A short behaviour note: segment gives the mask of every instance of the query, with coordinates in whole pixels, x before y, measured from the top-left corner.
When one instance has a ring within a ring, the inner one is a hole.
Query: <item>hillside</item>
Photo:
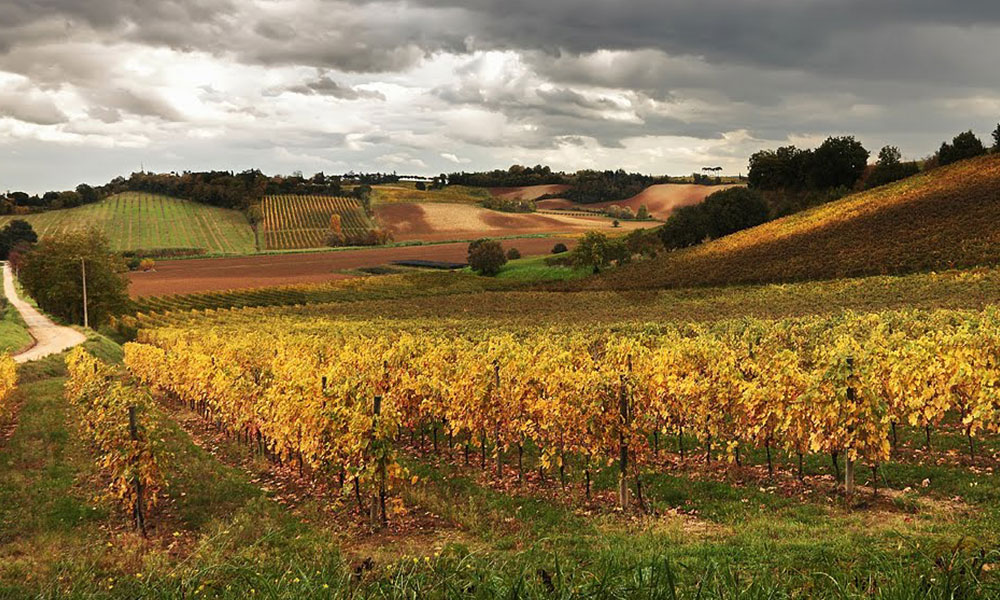
[[[139,192],[125,192],[105,199],[99,202],[70,209],[54,210],[37,214],[0,217],[0,227],[13,219],[24,219],[30,223],[40,237],[52,236],[95,227],[106,233],[114,250],[201,249],[208,253],[240,254],[253,252],[255,248],[254,234],[245,216],[240,212],[169,197]]]
[[[467,204],[436,203],[397,203],[376,206],[374,210],[379,225],[391,232],[395,241],[435,241],[468,240],[484,237],[497,237],[552,234],[581,233],[592,230],[618,231],[650,226],[645,222],[623,221],[619,230],[613,230],[611,219],[594,216],[578,216],[529,213],[506,213]]]
[[[362,234],[372,229],[373,225],[357,199],[350,198],[322,196],[290,195],[266,196],[261,205],[263,216],[260,232],[265,249],[295,249],[323,247],[330,232],[331,218],[334,213],[340,215],[342,232],[351,235]]]
[[[718,191],[738,186],[733,184],[710,186],[695,184],[682,184],[671,183],[652,185],[635,196],[624,200],[585,204],[576,203],[563,199],[540,200],[537,204],[539,209],[548,210],[565,210],[569,209],[592,210],[603,210],[615,205],[628,208],[635,212],[642,206],[646,206],[653,218],[665,220],[678,208],[700,203],[709,195]]]
[[[776,282],[898,273],[1000,263],[1000,156],[992,155],[937,169],[887,186],[870,190],[698,246],[631,265],[582,285],[606,289],[627,289]]]

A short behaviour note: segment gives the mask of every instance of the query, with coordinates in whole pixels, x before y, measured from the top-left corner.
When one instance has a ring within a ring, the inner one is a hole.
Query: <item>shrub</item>
[[[503,265],[506,264],[507,260],[500,242],[486,239],[481,239],[470,243],[468,251],[468,262],[473,271],[486,276],[493,276],[498,274]]]
[[[521,254],[517,248],[512,247],[507,251],[506,255],[508,260],[516,260],[521,258]]]
[[[614,221],[613,219],[612,225],[613,227],[617,228],[621,225],[620,224],[619,220],[615,219]]]
[[[554,245],[551,252],[553,254],[559,254],[567,252],[568,250],[567,246],[564,243],[560,242]]]
[[[388,230],[382,229],[376,229],[358,233],[331,232],[326,236],[325,245],[332,247],[355,246],[376,246],[388,244],[393,240],[392,234]]]
[[[419,191],[425,191],[426,189],[426,184],[423,182],[416,182],[415,185],[415,189]]]
[[[155,261],[150,258],[141,259],[138,266],[143,271],[148,271],[152,270],[155,266]]]

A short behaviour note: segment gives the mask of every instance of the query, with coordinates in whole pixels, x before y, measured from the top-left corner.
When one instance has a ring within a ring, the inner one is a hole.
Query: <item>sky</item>
[[[265,173],[375,171],[421,174],[547,164],[556,169],[620,168],[654,174],[687,174],[708,166],[722,166],[727,174],[745,173],[750,153],[788,144],[811,148],[829,135],[855,134],[874,154],[885,144],[897,145],[907,158],[925,157],[961,130],[973,129],[984,141],[1000,119],[1000,2],[989,0],[423,0],[376,2],[351,0],[0,0],[0,190],[42,191],[101,183],[143,168],[152,171],[260,168]]]

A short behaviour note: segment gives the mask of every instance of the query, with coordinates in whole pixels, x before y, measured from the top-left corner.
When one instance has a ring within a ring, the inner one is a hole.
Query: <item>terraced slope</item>
[[[913,272],[1000,263],[1000,156],[992,155],[937,169],[887,186],[867,191],[698,246],[667,254],[658,259],[633,264],[581,285],[604,289],[630,289],[777,282]]]
[[[357,234],[366,232],[374,227],[357,199],[341,197],[293,195],[265,196],[262,205],[263,216],[262,237],[265,249],[292,249],[322,247],[329,232],[332,214],[339,214],[341,218],[341,229],[346,234]]]
[[[254,234],[245,216],[240,212],[160,195],[138,192],[124,192],[95,203],[70,209],[56,210],[25,216],[0,216],[0,227],[11,219],[20,218],[30,222],[40,237],[60,235],[72,231],[95,228],[105,231],[115,251],[190,248],[202,249],[209,253],[242,254],[255,252]]]

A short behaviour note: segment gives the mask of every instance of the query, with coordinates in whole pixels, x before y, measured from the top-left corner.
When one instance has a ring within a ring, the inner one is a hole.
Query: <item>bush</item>
[[[143,271],[148,271],[152,270],[155,266],[155,261],[150,258],[145,258],[140,260],[139,267]]]
[[[612,226],[616,228],[620,227],[620,223],[619,220],[616,219],[612,221]]]
[[[492,196],[482,201],[483,207],[492,210],[514,213],[529,213],[534,212],[537,208],[536,203],[532,200],[523,200],[504,198]]]
[[[423,182],[416,182],[415,185],[415,189],[419,191],[425,191],[426,189],[426,184]]]
[[[325,244],[331,247],[360,246],[379,246],[391,243],[393,239],[391,234],[388,230],[382,229],[376,229],[363,232],[354,232],[348,233],[331,231],[326,237]]]
[[[551,254],[559,254],[567,252],[568,250],[567,246],[563,243],[560,242],[555,244],[552,249]]]
[[[512,247],[507,251],[506,255],[508,260],[516,260],[521,258],[521,254],[517,248]]]
[[[495,276],[500,270],[507,260],[500,242],[486,239],[481,239],[470,243],[468,251],[468,262],[473,271],[486,276]]]

